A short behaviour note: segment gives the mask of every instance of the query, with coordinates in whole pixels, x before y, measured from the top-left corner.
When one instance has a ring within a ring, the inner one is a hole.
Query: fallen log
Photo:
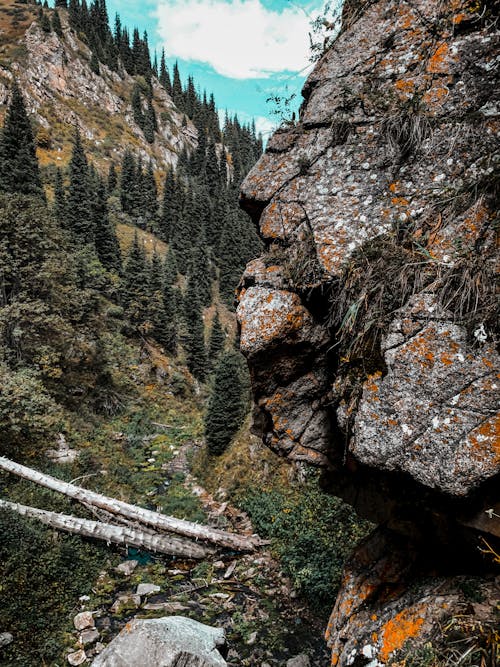
[[[49,526],[63,531],[112,543],[125,546],[131,546],[150,551],[190,559],[203,559],[213,553],[208,547],[195,543],[191,543],[164,535],[145,533],[127,526],[119,526],[39,509],[11,502],[0,500],[0,508],[9,509],[29,518],[34,518]]]
[[[250,552],[267,543],[254,535],[241,535],[213,528],[162,514],[120,501],[63,481],[12,461],[4,457],[0,457],[0,468],[8,472],[62,494],[86,505],[90,505],[101,509],[113,514],[150,526],[156,530],[161,530],[197,540],[207,541],[216,545],[244,552]]]

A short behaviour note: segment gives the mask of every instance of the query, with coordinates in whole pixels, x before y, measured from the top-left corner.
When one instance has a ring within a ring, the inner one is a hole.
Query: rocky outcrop
[[[40,127],[39,141],[42,151],[42,162],[66,162],[68,142],[71,138],[73,128],[78,126],[83,137],[88,140],[88,150],[96,162],[119,161],[127,148],[142,157],[143,161],[152,160],[156,168],[163,169],[169,165],[175,165],[182,148],[191,148],[196,144],[197,132],[191,122],[183,123],[184,118],[158,81],[153,81],[153,99],[158,125],[154,143],[149,145],[135,120],[131,104],[132,91],[136,81],[122,69],[116,73],[101,63],[99,75],[90,66],[91,50],[68,25],[67,12],[60,10],[64,33],[61,37],[54,32],[46,34],[35,20],[20,38],[15,56],[8,65],[0,66],[0,106],[8,101],[11,78],[17,78],[24,93],[28,107]]]
[[[267,252],[248,266],[239,289],[238,317],[241,331],[241,348],[250,363],[255,401],[254,428],[270,447],[285,457],[323,467],[325,488],[353,503],[362,514],[404,538],[406,553],[419,552],[423,543],[459,555],[460,566],[487,567],[491,560],[478,565],[473,554],[479,533],[493,540],[500,535],[499,498],[500,457],[498,421],[499,375],[496,279],[498,264],[495,224],[498,205],[498,35],[494,2],[389,0],[362,3],[351,0],[344,5],[343,30],[307,80],[298,124],[279,129],[241,188],[241,203],[257,223]],[[350,649],[339,650],[338,639],[331,639],[339,665],[358,664],[352,651],[364,641],[349,624],[349,613],[337,606],[332,625],[338,637],[351,636]],[[391,653],[379,642],[358,659],[374,665],[386,663]],[[394,608],[394,617],[407,607],[401,598]],[[371,630],[383,635],[380,617]]]

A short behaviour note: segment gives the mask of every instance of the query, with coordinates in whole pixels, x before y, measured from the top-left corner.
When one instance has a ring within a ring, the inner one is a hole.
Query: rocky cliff
[[[147,142],[142,131],[135,121],[131,103],[133,87],[138,81],[121,68],[116,73],[101,63],[97,74],[91,67],[91,52],[82,34],[78,34],[69,26],[67,11],[59,9],[62,26],[62,35],[44,32],[37,19],[36,6],[18,4],[12,0],[6,0],[2,5],[2,19],[0,23],[0,107],[7,103],[12,78],[16,77],[24,94],[36,125],[39,156],[42,165],[51,164],[64,165],[68,160],[74,129],[77,125],[86,141],[86,148],[97,166],[103,167],[113,161],[118,164],[127,148],[145,161],[152,160],[155,168],[162,169],[177,162],[178,154],[185,148],[193,147],[196,143],[197,132],[191,121],[183,122],[184,118],[162,86],[153,78],[153,106],[157,116],[158,131],[152,144]]]
[[[254,427],[270,448],[290,459],[323,467],[325,488],[351,502],[360,513],[385,527],[360,548],[349,565],[328,630],[333,665],[385,665],[409,641],[424,643],[436,633],[436,623],[465,611],[460,575],[489,571],[495,554],[479,556],[478,545],[491,547],[500,535],[500,448],[498,406],[499,371],[496,284],[497,268],[498,152],[499,112],[497,3],[465,0],[385,0],[363,2],[345,2],[341,33],[307,80],[298,123],[276,131],[264,155],[242,185],[241,203],[254,219],[266,244],[266,253],[247,267],[240,286],[238,314],[242,347],[251,369],[255,402]],[[483,599],[498,600],[498,587],[485,577]],[[436,578],[419,585],[430,573]]]

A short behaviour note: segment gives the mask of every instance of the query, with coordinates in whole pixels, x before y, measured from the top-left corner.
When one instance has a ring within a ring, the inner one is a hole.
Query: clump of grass
[[[333,295],[327,324],[333,331],[340,358],[348,360],[379,355],[381,338],[386,332],[395,311],[403,307],[410,297],[423,290],[436,279],[435,267],[423,250],[410,246],[398,245],[392,237],[384,235],[360,247],[347,264],[339,281],[340,290],[332,290]]]

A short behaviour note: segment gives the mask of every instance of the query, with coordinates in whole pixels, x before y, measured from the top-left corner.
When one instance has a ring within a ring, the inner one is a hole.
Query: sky
[[[243,123],[255,119],[257,129],[267,138],[272,128],[279,124],[281,106],[265,100],[271,97],[287,98],[295,93],[292,106],[300,105],[300,90],[311,67],[309,59],[309,34],[312,20],[320,14],[324,5],[323,0],[106,0],[112,27],[116,12],[131,31],[136,25],[141,32],[147,30],[151,51],[165,49],[167,63],[171,73],[173,63],[178,60],[182,81],[192,74],[196,85],[214,95],[218,108],[237,115]]]

